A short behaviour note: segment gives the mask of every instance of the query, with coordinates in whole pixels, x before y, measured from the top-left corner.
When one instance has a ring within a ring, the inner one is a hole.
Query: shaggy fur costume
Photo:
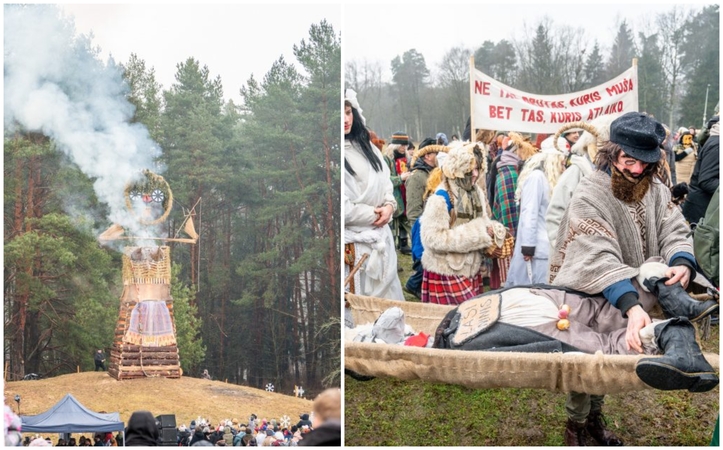
[[[471,278],[478,273],[483,261],[483,255],[482,250],[492,245],[493,241],[487,231],[487,227],[491,226],[496,230],[503,225],[491,220],[483,209],[480,216],[468,222],[450,226],[450,217],[445,199],[440,195],[432,195],[427,201],[421,220],[421,236],[425,251],[422,258],[422,263],[425,270],[444,275],[458,275]],[[480,188],[475,186],[480,196],[484,198]]]

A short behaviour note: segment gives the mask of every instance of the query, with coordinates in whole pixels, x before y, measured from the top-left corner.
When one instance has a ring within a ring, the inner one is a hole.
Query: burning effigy
[[[123,290],[120,300],[119,315],[115,330],[115,337],[110,356],[109,374],[118,380],[148,377],[179,378],[181,374],[173,312],[173,299],[171,295],[171,261],[170,246],[155,244],[159,242],[173,242],[196,243],[197,237],[190,214],[186,218],[184,229],[189,238],[166,238],[152,235],[161,234],[159,226],[166,220],[173,206],[173,197],[169,186],[163,177],[146,170],[141,178],[128,183],[124,192],[128,213],[140,226],[127,236],[127,230],[115,223],[98,238],[102,241],[127,240],[141,245],[131,245],[123,247]]]

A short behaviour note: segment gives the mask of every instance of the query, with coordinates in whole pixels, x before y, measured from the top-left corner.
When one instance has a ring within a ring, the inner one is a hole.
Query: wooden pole
[[[476,134],[474,124],[474,72],[475,68],[474,63],[474,56],[472,55],[469,60],[469,66],[470,88],[470,142],[476,142]]]
[[[355,266],[350,272],[346,279],[345,278],[344,286],[347,286],[351,281],[356,273],[369,256],[369,254],[365,253],[364,253],[357,264]]]

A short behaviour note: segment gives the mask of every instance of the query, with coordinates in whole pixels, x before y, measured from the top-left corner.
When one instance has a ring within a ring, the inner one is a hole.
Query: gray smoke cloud
[[[123,81],[121,69],[111,60],[107,63],[100,61],[89,37],[76,34],[74,25],[54,5],[4,5],[4,111],[6,132],[18,128],[28,131],[41,133],[51,138],[86,175],[95,179],[94,189],[99,200],[107,204],[110,210],[109,220],[122,226],[136,235],[142,232],[126,209],[123,195],[126,184],[130,179],[139,177],[142,169],[161,170],[154,167],[154,158],[160,154],[160,148],[154,143],[143,125],[129,123],[135,108],[124,98],[128,88]]]

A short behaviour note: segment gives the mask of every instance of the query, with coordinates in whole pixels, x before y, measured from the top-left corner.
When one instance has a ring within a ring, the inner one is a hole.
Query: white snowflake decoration
[[[295,396],[300,398],[303,397],[303,396],[305,392],[302,386],[295,386],[294,392]]]
[[[272,383],[268,383],[266,386],[266,391],[270,392],[274,392],[275,387],[274,386]]]
[[[289,416],[287,415],[285,415],[281,418],[280,419],[281,427],[284,428],[289,428],[291,424],[291,420]]]

